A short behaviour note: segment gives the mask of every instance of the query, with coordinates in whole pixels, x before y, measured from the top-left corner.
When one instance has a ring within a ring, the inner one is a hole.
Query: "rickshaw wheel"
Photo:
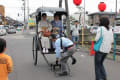
[[[37,45],[37,38],[35,37],[33,37],[33,42],[32,46],[33,54],[34,65],[37,65],[38,58],[38,54]]]

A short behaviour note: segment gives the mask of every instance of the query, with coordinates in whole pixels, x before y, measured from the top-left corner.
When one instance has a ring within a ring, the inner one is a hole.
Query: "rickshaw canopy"
[[[55,13],[62,14],[63,16],[63,14],[67,15],[67,13],[65,9],[63,8],[51,7],[42,7],[38,8],[36,12],[37,14],[46,12],[50,12],[54,14]]]
[[[56,14],[55,13],[59,15],[60,21],[62,16],[63,15],[68,16],[67,13],[67,12],[64,8],[52,7],[41,7],[37,9],[36,14],[37,18],[36,16],[37,19],[36,19],[38,23],[41,19],[42,12],[43,13],[47,13],[48,12],[52,14]]]

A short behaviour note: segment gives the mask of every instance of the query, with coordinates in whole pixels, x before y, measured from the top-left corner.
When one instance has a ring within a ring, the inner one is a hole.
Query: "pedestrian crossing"
[[[37,32],[30,32],[30,34],[35,34]]]
[[[19,39],[17,40],[24,39],[32,39],[29,37],[27,37],[24,35],[12,34],[11,35],[1,36],[0,37],[0,38],[9,39]]]

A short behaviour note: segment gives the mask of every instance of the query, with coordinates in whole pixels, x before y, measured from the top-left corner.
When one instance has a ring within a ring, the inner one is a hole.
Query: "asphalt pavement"
[[[13,60],[14,66],[13,72],[9,75],[9,80],[95,80],[94,71],[94,58],[93,56],[89,56],[88,53],[84,52],[84,50],[82,49],[75,53],[75,57],[77,58],[77,64],[73,66],[71,65],[70,64],[71,72],[71,76],[63,77],[56,77],[55,75],[50,69],[46,63],[41,55],[42,54],[39,54],[39,58],[38,65],[36,66],[33,65],[32,50],[32,36],[23,34],[10,34],[1,38],[5,38],[7,41],[7,50],[6,54],[7,54],[11,56]],[[108,80],[120,80],[120,63],[112,61],[113,60],[106,60],[105,63],[106,71],[107,69]],[[47,57],[50,62],[54,62],[55,60],[55,55],[47,55]],[[71,60],[69,60],[69,63],[71,63]]]

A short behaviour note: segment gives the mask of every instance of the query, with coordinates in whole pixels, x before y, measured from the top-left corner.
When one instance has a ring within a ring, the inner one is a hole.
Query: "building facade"
[[[0,5],[0,25],[4,24],[5,20],[5,11],[4,6]]]
[[[105,17],[104,16],[109,18],[110,22],[110,26],[114,26],[115,22],[115,18],[116,14],[115,12],[95,12],[97,13],[93,13],[88,15],[89,17],[88,24],[90,25],[94,25],[95,26],[99,25],[99,20],[101,17]]]

